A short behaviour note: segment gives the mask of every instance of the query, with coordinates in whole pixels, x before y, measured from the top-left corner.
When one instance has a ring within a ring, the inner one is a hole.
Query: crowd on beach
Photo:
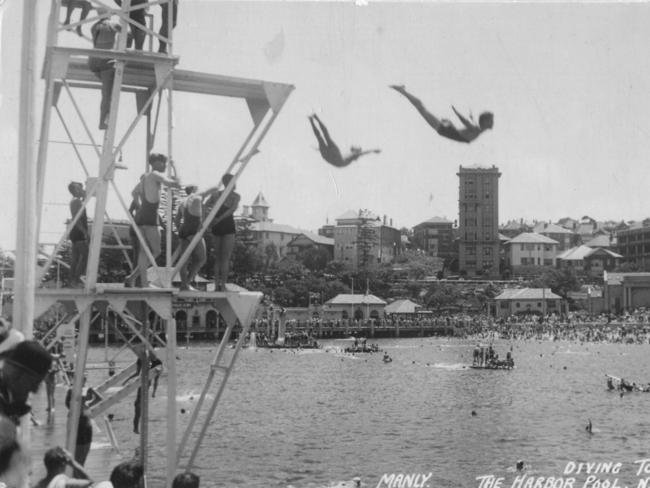
[[[636,310],[631,313],[616,314],[588,314],[580,312],[572,312],[566,315],[550,314],[546,316],[532,315],[514,315],[497,318],[483,314],[456,313],[422,317],[415,315],[387,316],[383,318],[361,319],[312,319],[308,321],[286,320],[285,329],[289,331],[304,331],[310,334],[326,334],[331,331],[344,330],[350,335],[368,334],[369,330],[394,329],[419,329],[428,335],[429,332],[439,335],[485,340],[501,339],[516,340],[552,340],[646,344],[650,342],[650,311]],[[268,330],[277,331],[279,320],[272,324],[265,318],[253,322],[252,330],[263,331]]]

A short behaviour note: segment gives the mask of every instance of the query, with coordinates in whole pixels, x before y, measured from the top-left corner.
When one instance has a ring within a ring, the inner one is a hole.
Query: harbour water
[[[242,350],[197,461],[202,487],[330,487],[359,476],[363,486],[387,486],[385,474],[432,474],[426,483],[431,487],[479,487],[477,477],[490,474],[505,478],[501,485],[510,488],[516,476],[576,478],[573,488],[582,487],[588,475],[584,472],[562,475],[568,463],[621,462],[618,473],[597,475],[624,488],[638,488],[637,461],[649,457],[650,419],[648,412],[650,394],[606,391],[605,372],[637,381],[650,382],[650,357],[648,345],[598,344],[559,342],[495,342],[495,348],[502,357],[512,347],[516,367],[511,371],[469,370],[475,341],[451,339],[421,338],[375,340],[394,360],[384,365],[381,353],[352,356],[327,349],[294,351],[260,349]],[[179,378],[179,431],[185,426],[205,380],[216,345],[202,343],[179,351],[177,363]],[[164,473],[166,383],[163,379],[151,406],[151,481],[158,481],[157,473]],[[130,457],[138,441],[132,433],[132,398],[112,410],[114,427],[123,457]],[[92,349],[91,361],[100,362],[105,355],[104,349]],[[90,374],[89,385],[107,373],[98,369]],[[525,462],[524,472],[513,471],[518,458]],[[585,430],[589,418],[593,424],[592,435]],[[584,488],[608,488],[591,484]]]

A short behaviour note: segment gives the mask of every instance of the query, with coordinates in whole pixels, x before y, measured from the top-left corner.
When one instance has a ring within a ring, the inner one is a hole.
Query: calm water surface
[[[375,341],[394,358],[392,363],[383,364],[381,354],[351,356],[322,350],[294,352],[259,349],[242,351],[204,443],[196,468],[202,479],[201,486],[245,487],[327,487],[359,475],[364,486],[376,486],[384,473],[432,473],[430,487],[479,487],[475,477],[491,473],[505,477],[508,488],[516,475],[511,470],[517,459],[525,460],[529,476],[561,476],[567,462],[622,461],[619,483],[637,488],[635,460],[650,457],[650,394],[636,393],[623,396],[605,389],[604,372],[638,381],[650,382],[650,346],[553,342],[512,342],[516,368],[511,371],[484,371],[467,369],[475,342],[428,338]],[[191,410],[205,381],[215,346],[200,344],[179,351],[178,370],[179,410],[177,414],[180,432],[190,418],[179,409]],[[164,468],[166,387],[163,380],[152,406],[152,464]],[[131,398],[114,411],[114,426],[121,445],[127,453],[138,441],[131,433],[132,405]],[[511,344],[497,341],[496,350],[504,357]],[[101,360],[106,352],[98,348],[92,351],[93,360]],[[584,429],[590,417],[595,433],[590,436]],[[575,488],[582,487],[585,476],[580,474]]]

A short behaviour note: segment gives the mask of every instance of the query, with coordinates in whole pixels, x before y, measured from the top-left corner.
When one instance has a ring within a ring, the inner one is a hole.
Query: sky
[[[350,209],[367,209],[392,219],[395,227],[411,227],[434,216],[458,218],[458,166],[496,166],[500,169],[499,222],[520,218],[557,221],[561,217],[640,220],[650,215],[646,207],[650,154],[650,3],[549,3],[367,2],[237,2],[181,0],[174,49],[182,69],[293,84],[295,88],[237,185],[245,206],[261,191],[270,205],[269,215],[276,222],[314,231]],[[174,94],[172,153],[182,181],[206,187],[216,183],[253,125],[243,101],[206,96]],[[7,0],[2,4],[0,94],[0,204],[5,218],[0,219],[0,246],[13,250],[16,224],[18,96],[22,0]],[[68,214],[67,182],[85,178],[69,144],[50,143],[41,242],[57,242]],[[454,120],[451,104],[466,113],[494,112],[495,127],[467,146],[437,135],[406,100],[387,86],[404,83],[436,115]],[[381,149],[381,154],[367,156],[344,168],[335,168],[321,159],[307,117],[314,112],[325,122],[335,142],[343,149],[353,145]],[[114,179],[122,194],[127,196],[144,167],[144,129],[138,128],[123,151],[124,169]],[[99,91],[79,90],[79,101],[98,139]],[[39,2],[39,67],[42,61],[48,2]],[[136,110],[132,98],[122,98],[119,127],[125,129]],[[68,99],[62,96],[60,108],[75,134],[82,135]],[[83,47],[90,45],[70,32],[60,34],[61,43]],[[64,129],[55,117],[49,140],[65,141]],[[125,218],[116,198],[110,197],[109,216]],[[166,153],[166,131],[161,129],[154,148]],[[44,84],[38,79],[36,117],[40,117]],[[89,158],[91,174],[97,164]]]

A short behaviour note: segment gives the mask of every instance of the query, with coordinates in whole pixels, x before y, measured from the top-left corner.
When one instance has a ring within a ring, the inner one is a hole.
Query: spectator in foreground
[[[196,474],[189,472],[185,472],[177,475],[174,479],[172,484],[172,488],[199,488],[200,478]]]
[[[75,462],[71,455],[61,447],[53,447],[46,452],[43,459],[46,469],[46,476],[35,485],[35,488],[84,488],[92,484],[92,482],[79,464]],[[65,471],[68,466],[74,467],[75,472],[81,472],[85,479],[71,478],[65,474]]]

